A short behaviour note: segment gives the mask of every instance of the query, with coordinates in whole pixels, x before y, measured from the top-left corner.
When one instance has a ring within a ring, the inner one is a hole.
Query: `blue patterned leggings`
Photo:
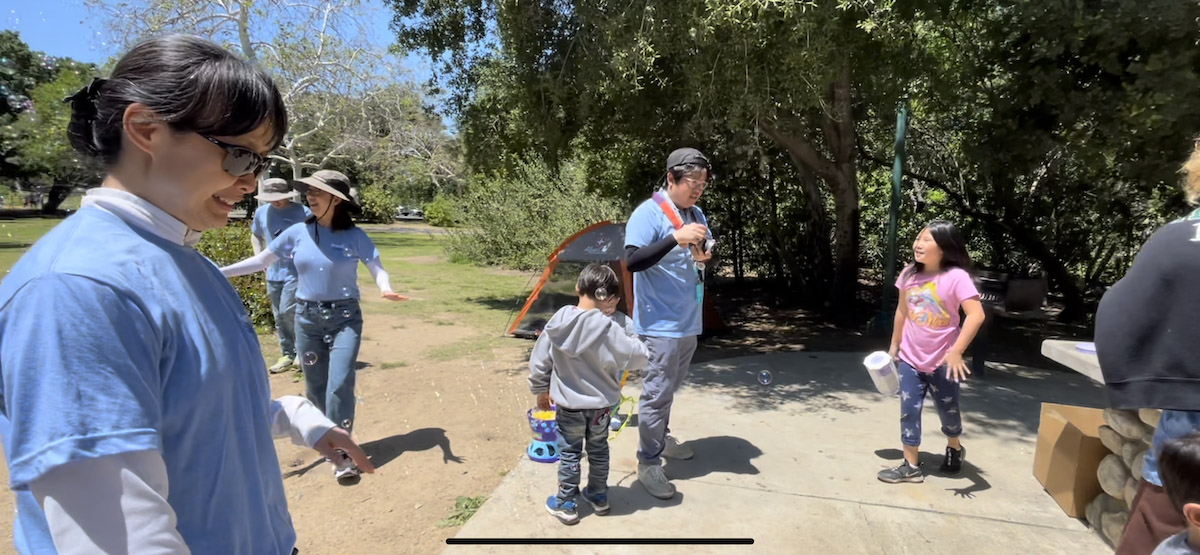
[[[959,406],[960,385],[946,376],[946,366],[941,366],[931,373],[919,372],[911,365],[900,360],[898,364],[900,387],[901,415],[901,439],[903,444],[909,446],[920,446],[922,437],[922,410],[927,393],[932,393],[942,424],[942,432],[949,438],[959,437],[962,432],[962,422]]]

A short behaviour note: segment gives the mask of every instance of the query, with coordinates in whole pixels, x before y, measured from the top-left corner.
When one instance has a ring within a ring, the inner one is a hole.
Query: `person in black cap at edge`
[[[1186,523],[1164,490],[1157,463],[1164,443],[1200,430],[1200,356],[1195,349],[1200,327],[1200,208],[1188,216],[1162,227],[1145,243],[1126,275],[1103,296],[1096,317],[1095,343],[1111,406],[1120,409],[1158,408],[1164,410],[1151,446],[1145,457],[1143,476],[1132,504],[1130,517],[1117,550],[1117,555],[1144,555],[1152,552],[1161,542],[1185,529]],[[1186,174],[1185,190],[1190,204],[1200,204],[1200,141],[1181,170]]]
[[[650,494],[661,499],[674,497],[676,490],[662,471],[661,458],[691,459],[693,451],[668,434],[669,421],[674,395],[684,382],[702,330],[703,270],[712,257],[713,242],[704,213],[695,205],[713,178],[711,163],[700,151],[689,147],[673,151],[668,158],[663,188],[635,209],[626,226],[626,263],[634,278],[634,324],[636,332],[646,344],[650,357],[644,376],[638,412],[639,424],[638,479]]]

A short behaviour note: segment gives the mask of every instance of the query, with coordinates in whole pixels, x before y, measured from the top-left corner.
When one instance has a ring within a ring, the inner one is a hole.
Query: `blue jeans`
[[[558,407],[556,418],[558,433],[557,443],[560,454],[560,462],[558,472],[559,483],[557,496],[558,502],[573,501],[578,494],[581,477],[581,459],[586,446],[587,458],[589,465],[588,492],[593,495],[607,493],[610,455],[608,441],[611,408],[581,410],[577,411]]]
[[[294,279],[290,281],[267,281],[267,289],[273,312],[277,334],[283,356],[293,358],[297,356],[295,341],[296,310],[297,306],[296,294],[298,281]]]
[[[348,431],[352,429],[355,412],[355,385],[357,356],[360,348],[363,321],[360,307],[356,298],[341,301],[321,302],[298,301],[296,322],[296,339],[305,378],[307,398],[331,420]]]
[[[911,365],[903,361],[897,363],[900,385],[901,415],[901,439],[903,444],[909,446],[919,446],[922,438],[922,421],[921,416],[926,394],[932,392],[942,425],[942,432],[949,438],[959,437],[962,432],[962,422],[959,410],[960,385],[946,376],[947,368],[943,365],[931,373],[919,372]]]

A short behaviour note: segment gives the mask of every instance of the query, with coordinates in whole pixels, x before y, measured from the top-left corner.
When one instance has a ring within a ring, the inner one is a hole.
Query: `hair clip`
[[[71,103],[73,110],[78,111],[87,116],[94,116],[97,111],[95,103],[100,93],[100,89],[107,81],[107,79],[96,77],[88,84],[69,97],[63,99],[64,103]]]

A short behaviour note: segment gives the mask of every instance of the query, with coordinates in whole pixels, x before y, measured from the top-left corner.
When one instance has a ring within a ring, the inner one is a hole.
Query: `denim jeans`
[[[277,334],[283,357],[295,358],[297,354],[295,336],[296,314],[297,305],[296,294],[298,281],[294,279],[290,281],[267,281],[267,288],[273,312]]]
[[[943,434],[949,438],[959,437],[963,431],[959,403],[960,385],[954,381],[946,377],[947,367],[943,365],[932,372],[920,372],[906,362],[899,361],[897,365],[900,383],[901,417],[901,439],[903,444],[909,446],[920,446],[922,437],[922,420],[921,415],[926,395],[932,393],[941,421]]]
[[[306,386],[306,397],[331,420],[348,431],[352,429],[355,412],[355,384],[357,356],[360,349],[363,319],[359,303],[355,298],[341,301],[322,302],[298,301],[296,322],[296,335],[297,349],[300,354]]]
[[[558,407],[556,417],[558,432],[558,447],[560,454],[560,462],[558,472],[559,483],[557,496],[558,502],[573,501],[579,492],[581,477],[581,461],[585,446],[589,468],[588,489],[591,494],[607,493],[610,455],[608,441],[611,408],[583,410],[577,411]]]

